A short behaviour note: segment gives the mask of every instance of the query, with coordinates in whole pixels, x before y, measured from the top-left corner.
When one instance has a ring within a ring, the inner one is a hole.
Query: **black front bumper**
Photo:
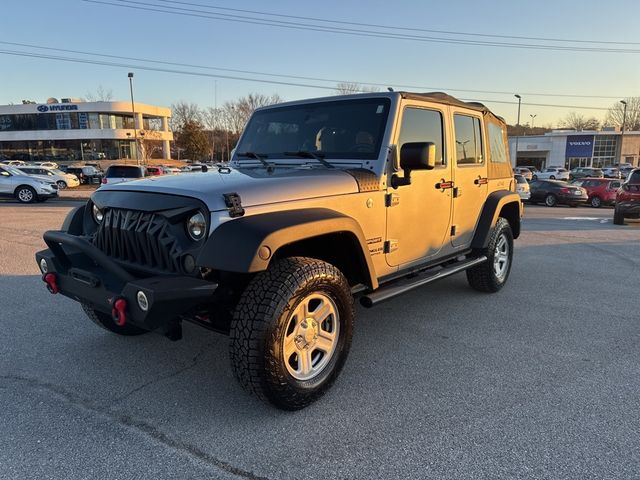
[[[47,263],[47,272],[55,274],[56,283],[60,293],[79,302],[87,304],[98,311],[111,315],[115,301],[119,299],[127,300],[126,321],[144,329],[166,331],[183,315],[211,299],[217,284],[194,277],[175,275],[165,275],[142,278],[136,278],[84,238],[61,231],[49,231],[44,233],[44,240],[49,248],[35,254],[39,266],[43,258]],[[147,299],[148,308],[144,311],[137,302],[138,292],[143,292]]]

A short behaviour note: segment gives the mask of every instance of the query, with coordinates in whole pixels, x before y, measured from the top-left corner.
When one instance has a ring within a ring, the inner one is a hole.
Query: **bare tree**
[[[380,88],[368,86],[364,86],[356,82],[339,82],[335,88],[336,94],[340,95],[344,95],[357,93],[368,92],[378,92]]]
[[[625,131],[634,130],[640,130],[640,97],[630,97],[625,99],[627,103],[627,109],[625,123]],[[624,104],[617,102],[608,110],[605,121],[606,125],[621,127],[623,122],[624,110]]]
[[[575,112],[570,112],[565,118],[560,121],[560,126],[563,128],[574,129],[578,131],[583,130],[595,130],[599,129],[600,125],[600,121],[594,117],[587,118],[582,115]]]
[[[113,100],[113,93],[112,89],[106,89],[101,85],[99,85],[95,93],[89,92],[85,93],[85,99],[90,102],[109,101]]]
[[[230,102],[226,102],[223,106],[221,112],[221,118],[224,123],[225,128],[238,135],[243,129],[251,115],[257,108],[270,105],[277,103],[281,103],[283,100],[277,93],[270,96],[254,93],[250,94],[237,100]]]
[[[172,115],[170,121],[170,126],[172,131],[178,131],[188,122],[202,123],[203,118],[203,114],[200,108],[197,104],[184,101],[180,101],[171,105]]]

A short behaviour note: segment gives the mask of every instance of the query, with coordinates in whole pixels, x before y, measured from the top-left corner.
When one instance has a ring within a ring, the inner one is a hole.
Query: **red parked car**
[[[624,225],[624,218],[640,218],[640,169],[633,169],[626,180],[618,191],[615,206],[613,223],[617,225]]]
[[[593,207],[598,208],[604,205],[615,205],[617,192],[622,184],[621,180],[606,178],[582,178],[571,183],[587,190],[588,198],[588,203]]]
[[[147,167],[147,175],[150,176],[155,176],[162,175],[164,174],[164,170],[160,167]]]

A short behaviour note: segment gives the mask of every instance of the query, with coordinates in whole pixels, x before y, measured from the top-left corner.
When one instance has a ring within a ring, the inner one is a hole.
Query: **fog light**
[[[147,311],[149,307],[149,303],[146,294],[142,291],[138,291],[137,294],[137,301],[138,305],[141,310],[146,312]]]
[[[45,259],[43,259],[45,258],[41,259],[39,264],[41,272],[45,275],[48,271],[48,265]]]
[[[191,273],[194,271],[195,267],[195,260],[193,256],[187,254],[187,255],[184,256],[183,263],[184,269],[187,273]]]

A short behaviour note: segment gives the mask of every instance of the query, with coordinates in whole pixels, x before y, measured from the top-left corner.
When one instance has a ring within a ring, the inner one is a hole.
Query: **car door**
[[[14,184],[14,179],[12,175],[6,170],[0,167],[0,194],[5,195],[12,195],[15,187]]]
[[[431,170],[417,170],[411,172],[411,184],[394,189],[389,186],[387,198],[387,241],[385,245],[386,262],[391,266],[408,266],[424,262],[438,253],[447,241],[451,215],[452,189],[436,188],[441,182],[451,181],[451,166],[447,157],[445,121],[448,107],[439,105],[425,106],[406,102],[402,107],[400,129],[396,132],[397,160],[398,166],[402,144],[414,142],[432,142],[436,148],[436,167]]]
[[[456,247],[469,245],[472,240],[479,217],[487,195],[488,184],[483,123],[481,114],[453,111],[453,130],[454,140],[453,149],[454,191],[452,233],[451,240],[452,245]]]

